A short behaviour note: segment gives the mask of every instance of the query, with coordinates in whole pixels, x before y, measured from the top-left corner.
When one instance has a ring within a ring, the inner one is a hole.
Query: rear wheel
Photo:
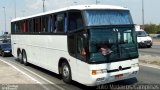
[[[67,83],[71,83],[72,79],[71,78],[71,70],[68,64],[69,63],[63,62],[62,65],[62,75],[63,81]]]
[[[24,65],[27,66],[28,65],[26,52],[24,50],[23,52],[22,56],[23,54],[22,58]]]
[[[17,51],[17,58],[20,63],[23,64],[22,55],[21,51]]]

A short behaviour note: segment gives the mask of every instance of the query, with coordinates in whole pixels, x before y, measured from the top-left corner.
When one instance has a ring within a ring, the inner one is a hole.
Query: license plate
[[[150,43],[147,43],[147,45],[150,45]]]
[[[120,75],[115,75],[115,78],[118,79],[122,78],[123,76],[123,74],[118,74]]]

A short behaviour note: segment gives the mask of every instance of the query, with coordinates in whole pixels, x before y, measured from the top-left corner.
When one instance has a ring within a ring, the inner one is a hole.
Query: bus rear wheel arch
[[[65,59],[61,59],[59,63],[59,74],[62,75],[62,78],[65,83],[71,83],[72,82],[72,78],[71,69],[69,64],[67,60]]]

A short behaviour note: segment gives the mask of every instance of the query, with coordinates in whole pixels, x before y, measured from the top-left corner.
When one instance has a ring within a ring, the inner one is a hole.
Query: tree
[[[159,31],[160,33],[160,23],[159,25],[153,24],[145,24],[144,29],[147,33],[151,34],[155,34]]]

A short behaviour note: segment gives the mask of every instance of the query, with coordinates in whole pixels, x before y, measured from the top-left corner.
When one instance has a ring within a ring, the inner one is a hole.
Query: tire
[[[23,50],[22,59],[22,60],[25,66],[27,66],[28,65],[26,52],[24,51]]]
[[[65,83],[71,83],[72,80],[71,75],[71,70],[67,62],[63,62],[62,65],[62,78]]]
[[[147,48],[151,48],[153,46],[149,45],[151,46],[147,46]]]
[[[22,55],[21,51],[18,51],[17,54],[17,58],[20,63],[23,64]]]
[[[2,57],[5,57],[5,53],[3,51],[2,53]]]

